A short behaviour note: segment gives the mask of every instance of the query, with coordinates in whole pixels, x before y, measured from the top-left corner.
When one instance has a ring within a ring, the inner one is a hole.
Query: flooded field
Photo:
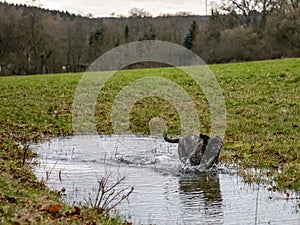
[[[63,200],[72,205],[91,203],[96,197],[99,179],[110,174],[112,180],[125,176],[125,181],[120,186],[124,188],[133,186],[134,190],[128,200],[117,206],[117,210],[123,218],[136,224],[300,224],[300,210],[296,199],[297,193],[290,192],[289,200],[286,199],[286,195],[270,191],[263,185],[250,185],[244,182],[234,171],[221,166],[211,171],[201,172],[194,168],[184,165],[178,160],[177,149],[177,144],[169,144],[158,138],[141,136],[95,136],[78,136],[52,139],[38,144],[31,145],[32,149],[39,154],[38,165],[34,172],[39,179],[44,181],[51,189],[58,190],[65,189]]]

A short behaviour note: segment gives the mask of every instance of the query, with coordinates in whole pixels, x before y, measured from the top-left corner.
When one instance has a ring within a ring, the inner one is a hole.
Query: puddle
[[[177,144],[169,144],[160,139],[149,137],[125,136],[78,136],[52,139],[49,141],[31,145],[31,148],[39,154],[38,165],[34,171],[39,180],[43,179],[50,188],[56,190],[66,189],[64,200],[70,204],[85,204],[89,197],[93,200],[96,194],[99,178],[110,172],[113,180],[121,175],[127,177],[122,187],[133,186],[135,191],[129,196],[129,201],[125,201],[116,208],[123,218],[136,224],[300,224],[300,211],[296,197],[296,193],[290,193],[290,200],[286,200],[283,194],[268,191],[266,187],[255,185],[249,185],[245,183],[232,171],[222,168],[205,173],[195,172],[188,168],[184,168],[178,159],[177,150]]]

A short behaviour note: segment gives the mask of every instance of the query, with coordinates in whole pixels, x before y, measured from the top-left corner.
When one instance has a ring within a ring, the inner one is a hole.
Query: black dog
[[[179,159],[184,163],[189,163],[193,166],[197,166],[201,164],[205,169],[210,167],[219,163],[219,155],[222,148],[222,142],[221,138],[217,136],[212,138],[205,135],[199,134],[201,135],[190,134],[186,135],[179,139],[172,139],[167,137],[167,133],[164,131],[164,140],[170,143],[178,143],[178,151]]]

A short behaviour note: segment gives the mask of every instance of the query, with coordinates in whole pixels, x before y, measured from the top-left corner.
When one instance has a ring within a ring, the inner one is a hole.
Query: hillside
[[[133,16],[126,18],[90,18],[63,12],[19,5],[13,5],[6,3],[0,3],[0,75],[38,74],[68,72],[82,72],[99,56],[117,46],[134,41],[145,40],[159,40],[173,42],[182,45],[196,53],[207,63],[219,63],[268,59],[287,57],[300,57],[300,51],[300,4],[293,4],[288,1],[274,1],[268,9],[261,8],[260,1],[247,0],[254,3],[253,9],[242,6],[229,5],[234,3],[229,3],[227,12],[222,9],[222,14],[216,9],[211,16],[165,16],[153,18],[149,16]],[[241,6],[245,13],[236,11]]]
[[[25,74],[44,73],[75,72],[84,71],[88,65],[105,52],[119,45],[138,40],[155,39],[170,41],[180,44],[184,42],[184,37],[193,21],[200,25],[207,21],[207,17],[197,16],[181,16],[149,18],[89,18],[64,12],[46,10],[34,7],[29,7],[21,5],[16,6],[0,2],[0,65],[2,65],[2,70],[0,74]]]

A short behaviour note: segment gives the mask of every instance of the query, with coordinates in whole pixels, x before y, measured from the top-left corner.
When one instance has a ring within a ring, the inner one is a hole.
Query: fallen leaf
[[[79,216],[78,215],[74,215],[73,218],[75,220],[79,220]]]
[[[57,213],[62,207],[62,205],[60,204],[53,204],[55,205],[51,205],[49,206],[47,211],[50,213]]]
[[[81,213],[81,212],[80,208],[75,206],[74,208],[75,210],[73,213],[73,215],[80,215]]]

